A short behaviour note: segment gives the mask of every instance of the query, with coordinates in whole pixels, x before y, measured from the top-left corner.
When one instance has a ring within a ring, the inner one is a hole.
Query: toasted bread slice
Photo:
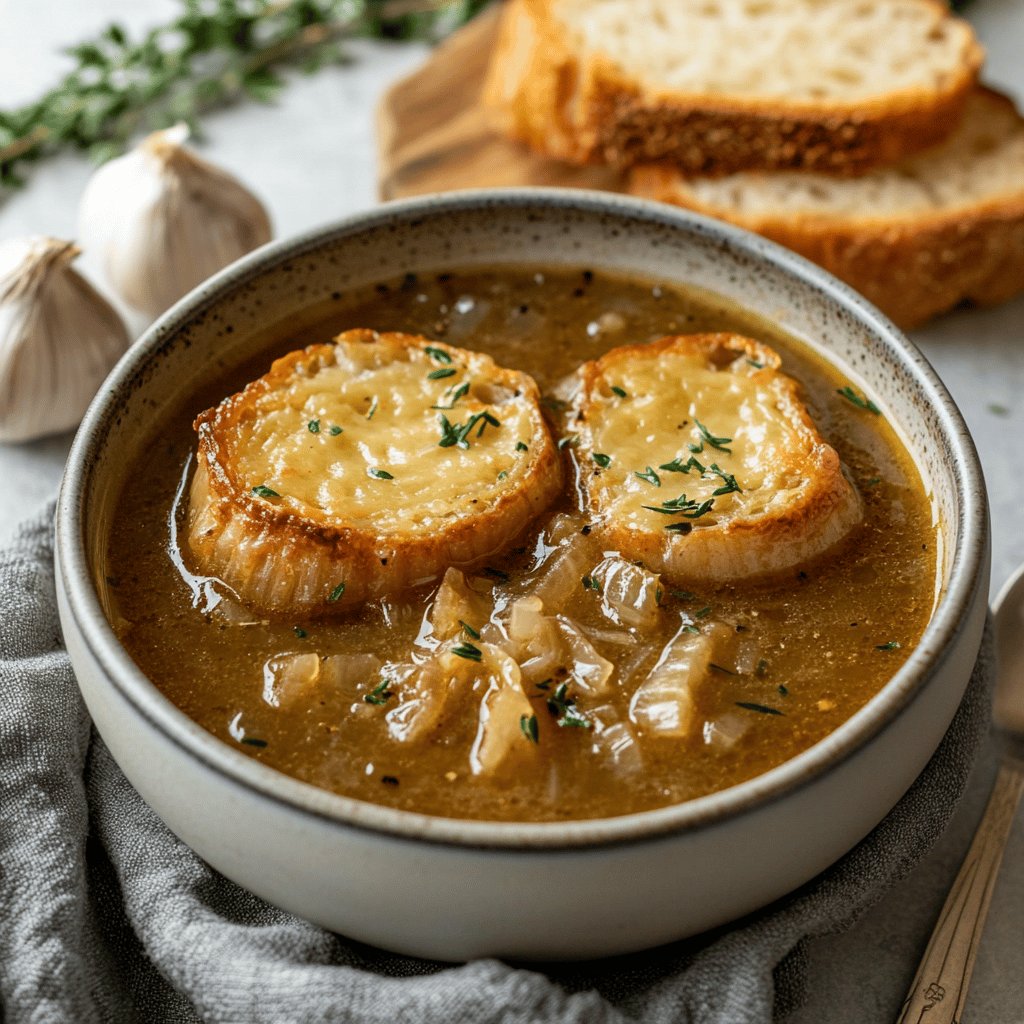
[[[569,414],[569,427],[578,433],[576,452],[593,533],[600,542],[677,584],[713,584],[776,575],[807,562],[838,543],[862,517],[861,499],[844,474],[837,453],[821,437],[798,396],[796,384],[779,371],[780,356],[762,343],[730,333],[666,337],[651,344],[619,347],[578,370],[578,390]]]
[[[967,299],[983,306],[1006,300],[1024,289],[1024,121],[1009,99],[989,89],[980,89],[970,98],[965,116],[948,141],[890,168],[878,169],[861,178],[840,180],[826,175],[788,172],[734,174],[724,178],[688,178],[671,165],[647,165],[633,169],[629,191],[725,219],[782,243],[823,266],[862,293],[903,328],[914,327]]]
[[[697,4],[675,0],[511,0],[506,9],[483,95],[502,130],[544,154],[577,163],[602,161],[622,168],[639,161],[669,159],[689,173],[721,174],[738,170],[794,168],[853,174],[897,159],[941,140],[956,122],[981,67],[983,52],[967,22],[954,17],[940,0],[757,0],[711,0]]]
[[[373,598],[393,595],[442,575],[448,566],[472,566],[502,548],[557,495],[561,485],[560,461],[540,409],[538,388],[530,376],[500,367],[488,356],[410,335],[357,330],[276,360],[269,373],[197,418],[198,452],[190,498],[188,542],[201,571],[224,579],[247,604],[276,614],[329,614]]]

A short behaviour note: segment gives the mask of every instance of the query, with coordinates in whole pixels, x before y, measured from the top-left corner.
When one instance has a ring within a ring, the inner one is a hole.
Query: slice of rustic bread
[[[352,329],[329,344],[315,345],[277,360],[267,374],[197,418],[197,465],[190,493],[188,544],[201,572],[223,578],[246,604],[272,613],[327,615],[373,598],[397,594],[441,576],[449,566],[472,566],[502,548],[561,491],[561,463],[540,409],[538,387],[529,375],[500,367],[489,356],[411,335]]]
[[[780,356],[760,342],[728,333],[666,337],[651,344],[619,347],[582,366],[566,427],[579,435],[575,451],[592,532],[599,543],[681,585],[716,584],[776,575],[813,559],[839,542],[862,517],[862,502],[844,473],[837,452],[820,436],[791,379],[779,372]]]
[[[578,163],[601,161],[617,166],[668,158],[688,172],[716,174],[746,169],[802,168],[852,174],[902,157],[943,139],[958,119],[984,57],[969,25],[939,0],[551,0],[509,0],[483,95],[502,129],[544,154]]]
[[[967,299],[983,305],[1003,301],[1024,289],[1024,122],[1009,99],[989,89],[979,89],[970,98],[965,116],[947,142],[895,165],[852,180],[795,172],[741,173],[722,178],[687,178],[667,164],[636,167],[630,175],[630,190],[636,194],[680,205],[730,221],[780,242],[813,260],[853,286],[904,328],[915,326]]]

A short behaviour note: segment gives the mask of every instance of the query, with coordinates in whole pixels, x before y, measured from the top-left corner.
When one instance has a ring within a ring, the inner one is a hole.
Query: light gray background
[[[352,47],[355,65],[324,70],[312,78],[296,77],[273,108],[248,104],[209,117],[204,152],[247,182],[269,207],[277,237],[284,237],[375,204],[374,110],[384,88],[422,61],[424,46],[361,43]],[[993,594],[1024,555],[1024,298],[998,309],[955,313],[913,336],[946,382],[965,415],[981,454],[990,491],[993,523]],[[870,1024],[893,1019],[951,877],[951,855],[964,849],[984,802],[992,758],[979,766],[969,797],[939,849],[853,931],[811,948],[808,1002],[787,1024]],[[0,0],[0,107],[31,100],[69,67],[59,48],[85,38],[115,18],[130,28],[146,28],[174,15],[179,6],[169,0]],[[996,893],[963,1024],[1013,1024],[1024,1020],[1024,821],[1018,821]],[[30,187],[0,203],[0,239],[42,233],[74,239],[77,202],[92,169],[84,159],[65,155],[39,165],[32,173]],[[16,446],[0,446],[0,543],[10,536],[13,526],[55,492],[70,441],[67,435]],[[1024,0],[975,0],[967,10],[989,53],[987,79],[1024,101]],[[100,285],[86,254],[78,263]]]

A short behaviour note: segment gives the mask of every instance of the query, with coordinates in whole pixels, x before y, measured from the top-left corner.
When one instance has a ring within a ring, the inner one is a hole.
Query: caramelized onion
[[[592,578],[599,584],[602,598],[602,610],[607,617],[617,624],[647,632],[656,626],[661,613],[659,605],[660,583],[659,576],[614,554],[604,558],[591,573]]]

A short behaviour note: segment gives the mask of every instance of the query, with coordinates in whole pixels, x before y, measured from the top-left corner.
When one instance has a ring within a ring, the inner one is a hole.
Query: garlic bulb
[[[43,237],[0,242],[0,441],[22,441],[76,427],[97,389],[128,345],[130,340],[121,317],[99,293],[69,265],[79,252],[74,243]]]
[[[98,168],[89,183],[80,203],[79,236],[82,244],[100,263],[113,289],[129,305],[152,316],[159,315],[186,293],[227,264],[271,239],[270,223],[263,205],[232,176],[203,160],[184,145],[188,129],[183,125],[151,134],[132,151]]]

